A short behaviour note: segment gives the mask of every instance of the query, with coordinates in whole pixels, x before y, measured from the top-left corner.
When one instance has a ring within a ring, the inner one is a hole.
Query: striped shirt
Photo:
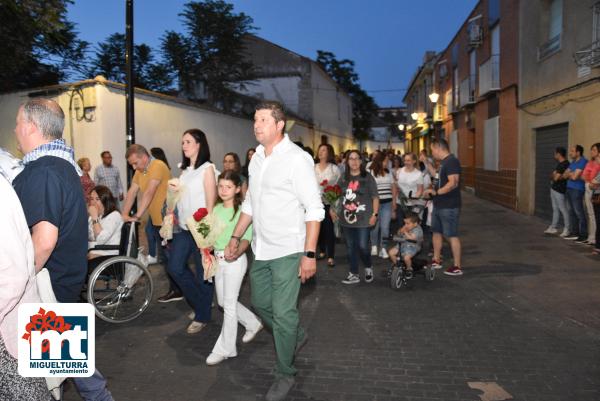
[[[377,185],[378,195],[381,203],[386,203],[392,201],[392,192],[393,178],[392,174],[386,171],[384,176],[379,176],[375,177],[375,176],[371,170],[371,173],[375,179]]]

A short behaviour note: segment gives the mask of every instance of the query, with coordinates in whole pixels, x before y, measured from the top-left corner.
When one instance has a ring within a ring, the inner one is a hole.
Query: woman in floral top
[[[348,284],[355,284],[360,282],[358,267],[358,260],[361,259],[365,266],[365,280],[368,284],[373,281],[373,274],[369,244],[370,230],[376,224],[379,208],[379,200],[376,182],[372,175],[367,173],[358,150],[353,150],[348,153],[345,172],[339,183],[343,194],[341,201],[341,205],[336,212],[331,211],[331,216],[334,220],[339,219],[346,240],[350,270],[348,277],[341,283]]]
[[[335,156],[333,148],[330,144],[321,144],[318,150],[317,155],[319,161],[315,166],[315,174],[320,187],[321,195],[323,195],[323,189],[327,186],[332,186],[338,183],[341,175],[340,171],[335,162]],[[322,221],[318,240],[319,254],[320,259],[328,257],[327,265],[331,267],[335,266],[335,240],[334,225],[329,212],[331,205],[327,204],[326,199],[322,198],[325,209],[325,219]]]

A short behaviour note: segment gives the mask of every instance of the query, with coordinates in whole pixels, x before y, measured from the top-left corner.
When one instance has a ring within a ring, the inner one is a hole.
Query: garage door
[[[550,221],[552,217],[552,209],[549,191],[550,174],[554,170],[556,163],[553,157],[555,148],[561,146],[568,150],[568,123],[536,129],[536,154],[535,187],[535,215]]]

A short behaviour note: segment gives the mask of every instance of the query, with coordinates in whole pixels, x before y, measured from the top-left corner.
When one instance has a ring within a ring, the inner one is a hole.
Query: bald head
[[[25,121],[34,125],[40,132],[45,139],[53,140],[62,138],[65,117],[62,108],[53,100],[41,98],[36,98],[30,100],[23,104],[21,108]]]

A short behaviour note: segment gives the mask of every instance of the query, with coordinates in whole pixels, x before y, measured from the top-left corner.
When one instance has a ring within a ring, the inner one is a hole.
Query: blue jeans
[[[563,219],[563,223],[564,229],[568,232],[570,228],[570,220],[569,211],[567,205],[567,200],[564,193],[561,193],[552,189],[550,190],[551,196],[551,200],[553,212],[551,227],[557,229],[559,225],[560,215],[562,215]]]
[[[357,275],[359,271],[358,263],[360,258],[366,267],[372,267],[371,256],[369,246],[370,227],[347,227],[343,226],[343,231],[347,247],[347,255],[350,266],[350,272]]]
[[[213,296],[214,287],[212,283],[204,282],[204,272],[200,252],[190,232],[185,230],[179,233],[174,233],[169,255],[168,266],[168,273],[174,280],[181,290],[186,300],[191,306],[195,313],[195,321],[208,323],[211,318],[211,307]],[[193,257],[196,269],[196,274],[194,275],[188,266],[187,262],[191,255]]]
[[[150,217],[145,227],[145,232],[147,237],[148,247],[148,252],[149,256],[153,257],[157,257],[157,249],[161,249],[161,238],[159,234],[160,226],[154,226]]]
[[[431,229],[433,233],[437,233],[442,234],[447,238],[458,237],[458,226],[459,222],[460,208],[439,209],[434,206],[432,216],[432,222]]]
[[[381,203],[379,210],[379,215],[375,226],[372,228],[370,236],[372,246],[376,246],[380,249],[386,244],[389,236],[390,225],[392,212],[392,205],[391,201],[386,203]]]
[[[76,388],[82,398],[87,401],[114,401],[111,394],[106,387],[107,381],[97,369],[91,377],[76,377],[72,378]]]
[[[584,196],[584,192],[576,189],[568,188],[566,193],[570,210],[570,219],[571,225],[570,230],[571,234],[576,234],[580,237],[587,238],[587,217],[584,211],[584,205],[583,200]]]

